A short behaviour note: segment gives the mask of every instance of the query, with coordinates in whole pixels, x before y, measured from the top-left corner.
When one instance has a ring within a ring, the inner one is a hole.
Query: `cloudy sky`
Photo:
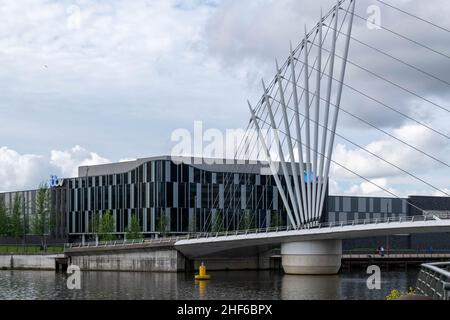
[[[335,4],[334,0],[67,0],[0,0],[0,191],[34,188],[51,174],[75,177],[78,165],[89,165],[171,153],[172,146],[171,133],[178,128],[192,130],[194,121],[201,120],[205,128],[245,128],[249,118],[246,99],[256,103],[261,94],[260,77],[270,80],[274,73],[274,59],[285,60],[288,55],[289,41],[299,43],[303,37],[305,23],[310,30],[319,18],[321,7],[325,13]],[[450,136],[450,115],[419,96],[449,109],[450,85],[425,75],[356,43],[352,43],[349,59],[419,94],[414,96],[389,85],[353,66],[348,66],[347,83]],[[363,17],[371,16],[372,4],[379,7],[381,25],[393,29],[443,54],[436,53],[381,30],[370,30],[363,19],[355,18],[354,36],[450,83],[450,34],[388,8],[373,0],[358,0],[356,12]],[[450,192],[449,168],[421,154],[343,114],[339,121],[338,132],[445,191]],[[445,162],[450,163],[450,141],[345,89],[342,105],[350,111]],[[442,194],[372,157],[342,139],[336,138],[335,160],[399,195],[418,194]],[[450,29],[450,3],[446,0],[398,0],[394,4]],[[338,167],[332,169],[332,193],[359,195],[387,195],[375,187]]]

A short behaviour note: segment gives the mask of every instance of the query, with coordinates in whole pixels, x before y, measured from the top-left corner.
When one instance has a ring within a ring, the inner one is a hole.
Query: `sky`
[[[34,189],[52,173],[63,177],[77,176],[77,166],[100,164],[171,153],[174,143],[170,137],[175,130],[182,128],[193,131],[194,121],[202,121],[204,128],[226,129],[245,128],[250,118],[246,100],[256,103],[262,94],[260,79],[273,79],[275,58],[284,62],[289,54],[289,41],[297,44],[303,39],[305,24],[310,30],[319,19],[321,8],[325,13],[335,4],[335,0],[90,0],[0,0],[0,191]],[[346,82],[449,136],[450,114],[419,97],[448,108],[450,92],[448,84],[429,77],[352,41],[349,59],[403,86],[419,96],[412,95],[388,84],[351,65],[347,67]],[[355,37],[439,78],[450,83],[450,33],[436,28],[391,9],[374,0],[358,0],[355,8],[358,15],[369,18],[378,7],[381,25],[414,39],[440,53],[431,51],[383,30],[368,28],[366,20],[355,18],[354,33]],[[449,168],[342,113],[338,125],[338,132],[450,194]],[[446,163],[450,163],[450,145],[449,140],[344,88],[342,105],[352,112]],[[436,190],[384,163],[337,137],[333,159],[401,197],[414,194],[444,195]],[[444,0],[396,0],[394,4],[450,30],[450,3]],[[331,194],[388,196],[385,192],[335,165],[331,172]]]

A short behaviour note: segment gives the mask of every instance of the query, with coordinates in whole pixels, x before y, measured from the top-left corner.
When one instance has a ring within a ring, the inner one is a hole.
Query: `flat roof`
[[[158,156],[154,157],[145,158],[122,162],[99,165],[87,166],[80,166],[78,169],[78,177],[107,175],[125,173],[136,168],[145,163],[152,161],[164,160],[176,163],[183,163],[202,170],[216,172],[244,173],[261,174],[261,170],[264,166],[268,168],[268,162],[252,160],[240,160],[211,158],[188,157]],[[279,166],[279,173],[282,174],[281,166]],[[288,169],[290,172],[290,166],[288,162]],[[271,173],[267,170],[267,176]]]

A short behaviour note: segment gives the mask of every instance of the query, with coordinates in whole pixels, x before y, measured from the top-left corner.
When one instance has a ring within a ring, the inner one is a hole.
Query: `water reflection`
[[[288,300],[331,300],[340,299],[339,290],[340,279],[338,275],[322,276],[312,276],[290,275],[284,275],[282,280],[281,291],[281,299]]]
[[[0,271],[0,299],[136,299],[195,299],[236,299],[240,300],[255,299],[275,300],[280,299],[300,300],[313,299],[383,299],[393,288],[404,290],[415,285],[417,271],[401,272],[383,272],[382,277],[382,290],[369,291],[366,286],[367,275],[364,271],[351,273],[343,273],[337,276],[305,276],[283,275],[282,273],[265,271],[257,272],[248,271],[244,272],[211,272],[211,280],[198,282],[194,281],[194,274],[153,273],[111,272],[82,272],[81,290],[68,290],[66,284],[66,275],[48,271]]]
[[[202,299],[204,299],[206,295],[206,289],[208,281],[200,281],[196,280],[195,282],[196,286],[198,289],[199,298]]]

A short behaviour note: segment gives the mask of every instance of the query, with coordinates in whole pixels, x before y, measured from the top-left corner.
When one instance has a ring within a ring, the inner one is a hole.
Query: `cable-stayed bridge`
[[[269,84],[262,81],[263,95],[255,106],[248,102],[251,117],[246,133],[235,155],[235,159],[251,160],[261,159],[267,162],[287,215],[287,225],[285,229],[273,228],[238,230],[232,228],[232,221],[245,219],[245,215],[238,215],[241,198],[233,201],[234,207],[223,210],[213,209],[208,222],[204,227],[206,232],[178,241],[175,246],[187,256],[198,257],[218,252],[254,246],[281,245],[283,267],[287,273],[336,273],[340,268],[341,240],[350,238],[407,233],[450,232],[450,218],[428,217],[422,208],[403,199],[401,200],[425,215],[388,221],[354,221],[350,225],[328,224],[323,221],[324,204],[328,195],[330,172],[333,165],[365,181],[376,188],[396,198],[401,198],[394,192],[332,158],[337,136],[382,163],[417,181],[442,196],[450,196],[446,190],[410,171],[404,165],[395,163],[346,136],[337,132],[339,115],[343,113],[444,168],[450,168],[448,161],[430,153],[401,137],[384,129],[352,111],[341,103],[344,89],[423,128],[448,143],[449,135],[380,98],[355,87],[346,81],[347,69],[350,65],[402,94],[406,94],[448,115],[450,108],[418,93],[412,89],[351,60],[349,56],[352,42],[358,44],[444,86],[450,86],[450,82],[437,75],[356,37],[352,33],[355,20],[367,20],[355,11],[357,0],[339,0],[329,12],[321,16],[316,26],[309,32],[305,29],[305,36],[296,48],[291,45],[288,59],[282,64],[276,63],[275,76]],[[394,29],[371,22],[378,28],[440,58],[450,59],[449,55],[401,33]],[[380,4],[450,34],[448,29],[382,1],[377,0]],[[234,199],[233,185],[224,185],[224,194],[227,199]],[[218,196],[213,201],[217,209]]]
[[[226,254],[231,251],[251,248],[262,251],[281,244],[282,263],[285,272],[289,274],[334,274],[338,272],[341,266],[342,250],[342,240],[349,239],[404,234],[450,232],[450,215],[444,219],[436,217],[418,216],[412,217],[393,219],[392,218],[335,223],[319,223],[316,227],[296,229],[288,227],[282,228],[268,228],[228,232],[199,234],[180,239],[175,243],[175,248],[191,259],[199,259],[209,255]]]

